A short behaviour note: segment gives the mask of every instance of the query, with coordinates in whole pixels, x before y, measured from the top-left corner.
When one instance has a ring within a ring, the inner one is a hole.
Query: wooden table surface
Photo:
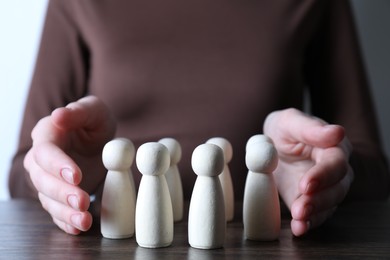
[[[101,236],[98,223],[94,224],[91,230],[78,236],[67,235],[56,227],[49,216],[41,207],[39,203],[21,200],[0,202],[0,259],[154,259],[300,259],[390,259],[390,202],[367,202],[350,204],[339,208],[333,218],[320,228],[303,237],[299,238],[292,236],[288,218],[283,218],[280,240],[272,242],[259,242],[247,241],[243,239],[243,225],[238,219],[227,225],[227,235],[224,248],[213,250],[202,250],[191,248],[188,243],[187,232],[187,221],[175,224],[175,237],[171,247],[156,249],[147,249],[139,247],[134,239],[114,240],[106,239]]]

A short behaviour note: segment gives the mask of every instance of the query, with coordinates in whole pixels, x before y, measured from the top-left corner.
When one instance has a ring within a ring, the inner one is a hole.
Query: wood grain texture
[[[0,202],[0,259],[70,259],[74,260],[83,259],[167,259],[390,259],[390,202],[368,202],[345,205],[339,208],[334,217],[321,227],[300,238],[296,238],[291,234],[288,216],[283,217],[281,234],[278,241],[270,242],[259,242],[247,241],[243,239],[243,226],[239,217],[227,226],[226,242],[224,248],[213,250],[203,250],[191,248],[188,243],[187,230],[187,214],[182,222],[175,224],[173,246],[157,249],[147,249],[139,247],[134,238],[121,240],[112,240],[101,237],[97,220],[91,230],[78,236],[67,235],[56,227],[52,222],[50,217],[37,202],[18,200]],[[237,203],[238,214],[243,204]],[[187,205],[185,211],[189,210]]]

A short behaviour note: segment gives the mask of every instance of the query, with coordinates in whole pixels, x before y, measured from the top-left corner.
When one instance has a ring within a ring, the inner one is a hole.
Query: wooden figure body
[[[170,246],[173,240],[174,227],[173,224],[173,212],[169,189],[164,174],[168,170],[170,163],[170,157],[168,149],[162,144],[154,142],[150,142],[140,146],[136,155],[136,163],[139,170],[143,175],[140,183],[136,207],[136,240],[139,246],[149,248],[165,247]]]
[[[246,164],[249,170],[246,181],[244,193],[243,210],[244,235],[246,239],[262,241],[270,241],[278,239],[280,231],[281,222],[279,196],[274,178],[272,173],[276,167],[278,162],[277,152],[273,145],[272,141],[268,138],[259,137],[248,141],[246,152]]]
[[[106,177],[102,195],[101,216],[101,232],[104,237],[114,239],[119,239],[132,237],[134,235],[135,223],[135,195],[134,182],[130,169],[134,159],[135,151],[133,143],[129,140],[124,138],[118,138],[107,143],[104,147],[102,157],[103,163],[108,170]]]
[[[181,147],[178,141],[172,138],[164,138],[158,141],[163,144],[167,147],[170,154],[170,166],[165,175],[166,180],[168,185],[172,202],[174,222],[182,221],[183,217],[183,190],[182,183],[179,171],[177,164],[178,164],[181,158],[182,152]]]
[[[225,210],[223,192],[218,176],[222,172],[224,164],[223,151],[218,146],[211,144],[202,144],[195,149],[192,156],[192,165],[194,172],[198,175],[193,190],[190,203],[188,225],[188,233],[189,243],[192,247],[202,249],[211,249],[223,247],[225,238],[226,226]]]
[[[233,154],[233,149],[231,143],[227,139],[220,137],[216,137],[209,139],[206,143],[214,144],[218,146],[222,149],[224,156],[224,161],[225,161],[223,170],[219,177],[221,184],[223,192],[225,204],[225,215],[227,221],[232,221],[234,217],[234,193],[233,184],[230,171],[228,164],[232,160]]]

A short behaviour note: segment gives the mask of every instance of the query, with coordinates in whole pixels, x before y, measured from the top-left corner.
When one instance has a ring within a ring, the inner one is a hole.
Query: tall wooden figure
[[[189,243],[192,247],[202,249],[211,249],[223,247],[225,238],[226,226],[225,210],[223,192],[218,176],[223,171],[224,163],[223,152],[221,148],[213,144],[201,144],[193,152],[191,161],[193,170],[198,176],[194,186],[190,203],[188,225],[188,233]]]
[[[178,141],[172,138],[164,138],[158,141],[163,144],[167,147],[170,154],[170,166],[165,175],[169,190],[172,202],[174,222],[182,221],[183,217],[183,190],[182,183],[179,171],[177,164],[178,164],[181,158],[182,152],[181,147]]]
[[[233,154],[233,149],[231,143],[227,139],[220,137],[216,137],[209,139],[206,143],[214,144],[218,146],[222,149],[224,156],[225,164],[224,162],[224,167],[222,172],[219,176],[219,180],[220,180],[224,196],[225,206],[225,215],[227,221],[232,221],[234,217],[234,195],[233,184],[230,171],[228,164],[232,160]]]
[[[108,169],[103,189],[101,211],[101,232],[104,237],[114,239],[119,239],[131,237],[134,235],[135,223],[135,199],[134,180],[132,180],[132,175],[129,171],[134,159],[135,153],[135,149],[133,144],[130,140],[123,138],[118,138],[107,143],[103,149],[102,157],[104,166]]]
[[[143,175],[140,182],[136,207],[136,240],[139,246],[149,248],[165,247],[170,246],[173,240],[174,227],[173,224],[173,212],[170,194],[164,174],[168,169],[170,164],[170,157],[168,149],[162,144],[155,142],[150,142],[144,144],[139,147],[136,156],[136,163],[139,170]]]
[[[278,239],[280,231],[281,222],[279,197],[275,181],[274,182],[273,172],[277,166],[278,160],[277,152],[271,139],[267,137],[258,135],[248,141],[246,149],[246,164],[249,169],[244,192],[243,211],[244,234],[246,239],[262,241],[272,241]]]

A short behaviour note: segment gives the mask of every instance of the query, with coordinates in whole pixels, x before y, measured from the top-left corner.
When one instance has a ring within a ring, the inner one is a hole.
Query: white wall
[[[7,173],[9,168],[11,157],[16,147],[20,122],[27,90],[32,72],[47,0],[0,0],[0,91],[1,95],[0,110],[0,117],[2,121],[0,129],[0,199],[8,199],[8,192],[6,186]],[[383,138],[388,155],[390,152],[390,119],[388,113],[390,109],[390,53],[389,49],[390,43],[390,1],[386,0],[369,1],[365,0],[353,0],[360,35],[370,80],[372,84],[382,130]]]
[[[9,169],[11,157],[16,148],[20,122],[23,111],[25,99],[34,63],[42,25],[46,8],[47,0],[0,0],[0,91],[1,95],[0,110],[1,125],[0,130],[0,199],[5,199],[9,198],[7,186],[7,174]]]

